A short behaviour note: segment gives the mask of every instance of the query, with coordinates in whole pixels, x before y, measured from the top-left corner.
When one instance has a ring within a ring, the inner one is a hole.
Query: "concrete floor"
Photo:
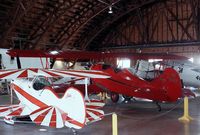
[[[200,97],[189,100],[190,104],[190,113],[194,120],[189,123],[183,123],[178,121],[178,118],[182,116],[183,110],[183,103],[184,102],[180,101],[174,104],[161,104],[162,108],[162,112],[158,112],[156,105],[151,102],[137,101],[131,101],[128,103],[117,103],[119,104],[108,103],[104,108],[106,114],[113,113],[111,112],[116,112],[118,116],[118,125],[119,135],[178,135],[196,135],[200,134]],[[27,124],[17,123],[13,126],[7,125],[2,121],[0,121],[0,135],[64,135],[68,134],[73,135],[73,131],[67,128],[58,129],[54,129],[40,126],[33,124]],[[112,133],[111,119],[111,115],[107,115],[103,120],[86,126],[82,129],[77,131],[77,134],[84,135],[111,135]],[[7,96],[0,96],[1,100],[1,104],[4,103],[9,102]]]

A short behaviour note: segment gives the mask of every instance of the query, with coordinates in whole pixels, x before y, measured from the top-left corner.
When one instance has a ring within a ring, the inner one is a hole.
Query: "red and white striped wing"
[[[101,71],[91,70],[59,70],[53,69],[50,71],[54,71],[54,73],[59,73],[63,76],[61,77],[71,77],[71,76],[82,78],[110,78],[110,76],[106,73]]]
[[[57,74],[53,74],[53,73],[48,71],[45,69],[29,68],[25,69],[21,69],[13,70],[0,70],[0,78],[3,79],[8,79],[23,78],[32,78],[37,75],[42,75],[48,77],[56,77],[60,76]]]
[[[94,71],[88,70],[90,71],[78,70],[64,70],[50,69],[46,69],[30,68],[26,68],[28,69],[24,69],[6,70],[0,70],[0,79],[7,79],[24,78],[32,78],[37,75],[41,75],[47,77],[76,77],[80,78],[81,77],[86,78],[84,77],[93,78],[109,78],[109,77],[106,73],[98,71]]]
[[[22,112],[23,112],[24,106],[20,105],[11,105],[9,106],[0,106],[0,117],[11,116],[21,116]]]
[[[90,100],[90,102],[88,101],[86,101],[86,123],[91,122],[97,121],[102,119],[104,115],[104,111],[99,109],[101,108],[106,104],[101,100]]]
[[[64,124],[67,114],[65,113],[61,110],[56,107],[48,106],[47,107],[41,108],[35,111],[30,114],[30,117],[32,121],[39,125],[51,127],[57,128],[61,128],[64,127],[65,124]]]

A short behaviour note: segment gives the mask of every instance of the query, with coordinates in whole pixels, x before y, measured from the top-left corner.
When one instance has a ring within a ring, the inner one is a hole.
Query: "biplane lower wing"
[[[24,113],[25,107],[26,106],[19,104],[15,105],[8,105],[0,106],[0,117],[11,116],[23,116],[27,114]]]

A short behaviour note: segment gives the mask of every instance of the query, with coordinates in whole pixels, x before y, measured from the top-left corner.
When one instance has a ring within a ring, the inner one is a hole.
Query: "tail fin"
[[[171,102],[175,101],[182,96],[182,85],[181,80],[178,73],[173,69],[171,68],[166,68],[162,74],[156,78],[151,82],[153,86],[154,86],[162,90],[162,94],[163,92],[165,96],[165,101],[167,101]]]
[[[68,88],[62,99],[63,99],[64,103],[62,109],[65,109],[62,111],[65,111],[68,115],[65,121],[65,126],[72,128],[78,129],[83,128],[84,124],[85,126],[86,114],[86,108],[84,99],[82,93],[78,90],[75,88],[71,87],[69,88]]]

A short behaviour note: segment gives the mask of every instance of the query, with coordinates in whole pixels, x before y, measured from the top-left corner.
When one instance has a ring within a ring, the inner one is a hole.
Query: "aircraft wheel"
[[[125,100],[126,101],[130,101],[132,97],[130,96],[122,95]]]
[[[119,94],[113,92],[112,91],[110,95],[112,102],[117,103],[119,99]]]

